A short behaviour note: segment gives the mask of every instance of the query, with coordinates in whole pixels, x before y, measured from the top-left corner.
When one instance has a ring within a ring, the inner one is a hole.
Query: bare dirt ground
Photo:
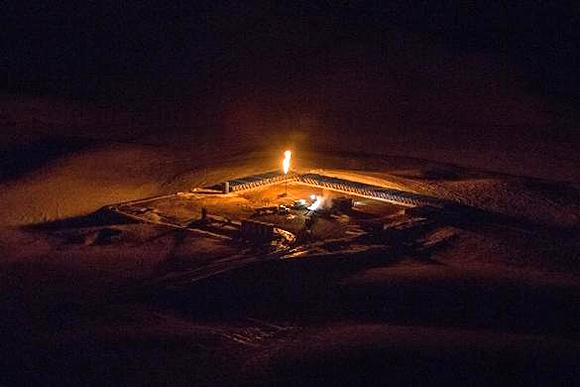
[[[314,260],[300,259],[253,265],[189,284],[184,273],[238,254],[239,248],[214,240],[160,227],[95,218],[92,214],[103,205],[191,188],[277,168],[284,142],[272,136],[249,146],[255,136],[216,140],[216,153],[189,146],[166,147],[151,134],[148,144],[104,141],[87,146],[73,141],[34,165],[21,166],[18,175],[5,174],[0,189],[0,215],[4,221],[0,239],[0,385],[153,385],[298,384],[575,385],[579,376],[580,346],[577,318],[580,314],[579,245],[580,194],[574,178],[566,181],[524,177],[520,165],[502,173],[488,172],[486,157],[473,153],[460,165],[400,157],[406,149],[382,147],[380,152],[330,153],[312,146],[296,153],[299,170],[321,169],[331,174],[450,199],[521,221],[525,229],[467,222],[447,225],[458,236],[445,248],[426,255],[371,253]],[[559,160],[565,177],[574,175],[566,161]],[[456,160],[442,151],[435,160]],[[43,120],[59,124],[55,114]],[[414,155],[427,157],[427,151]]]

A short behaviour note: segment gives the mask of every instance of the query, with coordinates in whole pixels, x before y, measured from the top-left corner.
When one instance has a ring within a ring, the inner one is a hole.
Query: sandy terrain
[[[212,138],[220,152],[213,153],[186,136],[172,147],[162,145],[175,141],[169,131],[165,138],[142,129],[138,135],[80,145],[77,139],[95,131],[83,124],[92,113],[80,107],[76,126],[57,118],[70,115],[71,107],[64,104],[61,112],[45,113],[36,121],[19,121],[22,130],[5,134],[7,150],[55,132],[40,128],[38,121],[66,127],[59,135],[68,141],[34,165],[16,165],[19,174],[4,175],[0,191],[0,216],[3,220],[0,243],[0,385],[61,385],[144,384],[167,385],[264,383],[293,384],[469,384],[574,385],[579,378],[580,342],[576,316],[580,315],[579,248],[580,200],[575,158],[537,160],[517,159],[493,160],[487,152],[440,150],[428,139],[411,148],[405,140],[376,142],[366,153],[328,153],[314,141],[296,154],[299,170],[323,170],[336,175],[450,199],[534,225],[533,233],[487,225],[451,225],[457,237],[450,245],[427,256],[392,255],[313,261],[301,259],[250,266],[190,284],[180,275],[226,259],[239,252],[226,243],[152,225],[96,222],[89,215],[104,205],[211,184],[230,178],[278,168],[279,150],[289,143],[300,144],[300,135],[291,140],[274,135],[254,143],[255,135]],[[117,118],[106,121],[102,127],[127,123]],[[6,112],[5,126],[18,127]],[[41,105],[28,104],[28,109],[47,112]]]

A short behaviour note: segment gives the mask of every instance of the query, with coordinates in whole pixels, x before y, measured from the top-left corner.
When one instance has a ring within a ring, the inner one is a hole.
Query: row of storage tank
[[[293,174],[284,175],[278,172],[269,172],[264,174],[254,175],[237,179],[230,180],[223,183],[222,189],[224,193],[243,191],[249,189],[256,188],[262,186],[285,182],[286,181],[298,181],[301,175]]]
[[[366,184],[323,175],[310,173],[302,175],[296,174],[284,175],[278,172],[271,172],[263,174],[227,181],[223,184],[222,189],[225,193],[236,192],[268,185],[290,181],[298,182],[322,188],[330,189],[367,197],[394,202],[409,206],[443,206],[449,203],[443,200],[423,195]]]
[[[317,174],[306,174],[300,176],[300,182],[310,185],[323,188],[351,193],[357,195],[390,201],[409,206],[435,205],[436,206],[443,205],[446,203],[439,199],[423,195],[376,186]]]

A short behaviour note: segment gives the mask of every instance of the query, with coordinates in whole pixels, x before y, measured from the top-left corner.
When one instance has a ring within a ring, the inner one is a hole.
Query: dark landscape
[[[8,2],[4,4],[0,94],[0,386],[95,385],[577,385],[580,377],[580,79],[576,64],[580,59],[580,7],[571,2],[509,4],[484,2],[450,4],[354,1],[320,2],[135,2]]]

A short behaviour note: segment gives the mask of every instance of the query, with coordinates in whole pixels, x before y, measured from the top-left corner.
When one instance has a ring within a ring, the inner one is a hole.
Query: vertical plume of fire
[[[292,153],[290,150],[286,150],[284,153],[283,167],[283,171],[285,175],[288,174],[290,168],[290,164]]]

